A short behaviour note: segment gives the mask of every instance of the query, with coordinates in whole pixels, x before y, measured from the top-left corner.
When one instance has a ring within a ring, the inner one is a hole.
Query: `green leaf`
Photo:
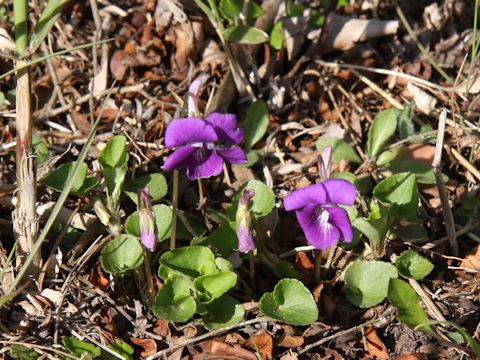
[[[47,175],[40,180],[41,183],[59,192],[62,191],[69,178],[73,172],[76,162],[70,162],[61,165],[57,168],[53,170]],[[77,194],[81,189],[84,183],[87,173],[88,168],[86,164],[82,163],[78,174],[72,186],[71,193]]]
[[[244,4],[244,0],[220,0],[219,9],[223,17],[224,17],[230,20],[234,20],[239,16],[243,9]]]
[[[264,100],[260,99],[252,104],[249,108],[246,115],[245,126],[245,146],[247,150],[251,149],[259,140],[261,140],[267,131],[269,122],[268,117],[268,109],[266,104]]]
[[[35,154],[37,161],[37,165],[39,165],[43,163],[48,160],[49,156],[49,151],[48,147],[41,137],[34,135],[32,135],[32,144],[34,148]]]
[[[379,155],[376,161],[377,166],[381,167],[386,165],[395,159],[399,154],[402,148],[401,146],[396,146],[387,150],[386,150]]]
[[[388,230],[389,218],[389,207],[383,207],[380,211],[379,217],[375,219],[360,217],[357,218],[352,221],[352,226],[363,234],[368,238],[370,245],[374,254],[380,254],[384,247],[385,238]]]
[[[412,173],[397,173],[381,181],[373,190],[373,195],[382,202],[399,205],[396,208],[396,212],[401,215],[410,216],[414,216],[417,210],[419,198],[418,187],[417,188],[416,176]]]
[[[202,317],[203,324],[207,330],[213,330],[225,327],[239,322],[243,319],[245,312],[243,305],[234,298],[228,295],[224,295],[216,300],[205,306],[206,313]]]
[[[397,125],[397,121],[398,111],[394,109],[389,109],[381,112],[377,114],[374,120],[370,130],[367,146],[367,152],[370,158],[374,158],[384,147],[395,132]]]
[[[250,180],[247,184],[245,188],[249,190],[253,189],[256,192],[251,202],[251,209],[253,213],[256,217],[262,217],[268,215],[272,211],[275,204],[275,195],[269,187],[263,183],[257,180]]]
[[[420,298],[411,286],[405,281],[398,279],[391,279],[388,294],[388,299],[397,309],[397,316],[400,321],[410,327],[415,328],[419,327],[419,329],[425,332],[434,332],[429,324],[429,319],[427,314],[422,307]]]
[[[468,343],[468,344],[472,349],[477,357],[478,358],[480,358],[480,343],[473,337],[463,328],[452,322],[441,322],[440,323],[452,326],[453,327],[458,331],[456,332],[451,332],[446,335],[450,337],[451,338],[456,337],[458,336],[451,336],[454,335],[459,335],[464,341]]]
[[[255,2],[256,1],[250,0],[247,6],[247,12],[246,16],[248,20],[253,20],[263,15],[265,12],[262,7]]]
[[[213,246],[218,249],[222,256],[227,257],[234,253],[234,252],[238,247],[238,241],[236,231],[236,222],[231,222],[223,225],[211,233],[208,238],[208,242]]]
[[[196,278],[202,275],[214,274],[218,272],[218,268],[215,264],[215,257],[212,251],[208,247],[202,246],[189,246],[187,247],[181,247],[164,253],[160,258],[159,277],[165,280],[170,276],[175,274],[180,275],[184,275],[192,278]]]
[[[399,273],[403,276],[408,278],[412,278],[416,280],[422,279],[426,276],[433,270],[434,266],[430,261],[413,250],[405,250],[396,260],[396,265]]]
[[[126,150],[126,137],[122,135],[118,135],[111,138],[108,142],[106,146],[102,151],[99,158],[99,162],[107,185],[109,205],[114,208],[118,207],[118,204],[123,186],[128,165],[128,154]]]
[[[101,263],[104,270],[109,273],[120,275],[126,273],[127,271],[135,269],[143,263],[143,250],[142,246],[137,238],[131,235],[124,234],[115,238],[104,247],[101,252]]]
[[[160,242],[170,238],[171,233],[172,215],[172,210],[169,206],[162,204],[157,204],[152,207],[153,212],[154,212],[158,235],[158,241]],[[125,223],[125,233],[133,235],[140,237],[140,232],[139,217],[138,210],[130,215],[127,219]]]
[[[198,299],[201,303],[207,304],[217,299],[224,294],[233,287],[234,287],[237,281],[237,276],[234,272],[228,271],[222,271],[215,274],[204,275],[196,278],[194,281],[194,285],[197,291],[197,295]]]
[[[310,291],[299,280],[293,279],[282,279],[277,284],[272,293],[266,293],[260,298],[259,309],[263,314],[277,320],[293,325],[309,325],[315,322],[318,317],[318,309],[314,299]]]
[[[301,279],[301,276],[299,272],[295,270],[293,265],[290,261],[280,260],[275,266],[274,272],[277,277],[281,279],[282,278],[291,278],[299,280]]]
[[[237,44],[251,45],[263,43],[269,41],[269,36],[263,31],[259,29],[252,27],[244,25],[235,25],[228,28],[223,33],[225,40],[232,42],[239,43]]]
[[[346,143],[343,139],[332,137],[321,137],[316,143],[316,147],[321,153],[327,145],[332,147],[332,158],[333,162],[338,163],[342,160],[347,160],[353,163],[361,163],[362,161],[352,146]]]
[[[413,110],[414,110],[415,103],[412,102],[403,108],[400,112],[398,118],[398,128],[401,139],[406,139],[414,134],[414,127],[412,119],[414,114]]]
[[[428,240],[429,236],[424,226],[420,223],[415,221],[407,224],[403,222],[396,225],[393,231],[396,237],[403,240],[407,240],[416,243]]]
[[[134,354],[134,348],[128,344],[124,342],[117,342],[106,346],[110,349],[114,351],[118,354],[122,356],[127,360],[129,360],[133,359],[132,355]],[[113,355],[106,351],[102,350],[102,360],[118,360],[119,358]]]
[[[288,16],[293,17],[302,17],[305,9],[306,9],[305,5],[301,4],[294,3],[293,0],[290,0],[286,1],[286,11]]]
[[[35,27],[33,33],[30,38],[30,42],[29,46],[28,51],[31,54],[35,52],[49,32],[60,15],[63,8],[67,1],[65,0],[48,0],[46,5],[40,17],[38,22]]]
[[[425,184],[436,184],[435,175],[432,166],[427,165],[423,163],[414,160],[406,159],[399,159],[391,162],[387,168],[394,173],[411,172],[415,174],[418,182]],[[448,182],[448,177],[442,173],[442,178],[444,182]]]
[[[164,197],[168,193],[168,188],[167,183],[165,178],[162,174],[158,173],[154,173],[138,178],[131,181],[124,187],[124,191],[136,205],[138,201],[138,190],[142,188],[147,187],[151,196],[153,201],[157,201]]]
[[[270,46],[276,50],[280,50],[283,48],[285,40],[284,31],[284,27],[282,21],[277,21],[274,25],[271,31],[270,36],[270,43],[269,41]]]
[[[159,290],[153,307],[153,311],[156,317],[166,320],[177,322],[186,322],[195,314],[196,308],[196,304],[192,295],[193,289],[193,284],[191,280],[182,276],[174,276],[166,281],[163,287]]]
[[[39,358],[40,356],[41,355],[32,349],[26,346],[18,344],[12,344],[11,346],[10,344],[11,357],[16,360],[35,360]]]
[[[74,337],[63,337],[62,342],[66,349],[76,356],[81,356],[85,354],[89,354],[95,358],[101,356],[101,349],[90,343],[80,340],[79,340]]]
[[[344,280],[346,287],[346,295],[348,300],[353,304],[361,308],[365,308],[377,305],[384,300],[388,293],[389,283],[390,279],[398,276],[396,268],[392,264],[380,261],[356,261],[345,269]]]

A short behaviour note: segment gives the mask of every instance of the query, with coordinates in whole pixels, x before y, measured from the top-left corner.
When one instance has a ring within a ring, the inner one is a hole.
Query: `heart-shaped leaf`
[[[374,306],[383,301],[387,295],[390,279],[398,276],[396,268],[392,264],[380,261],[355,261],[345,270],[344,281],[347,289],[346,294],[349,301],[355,305],[362,308]]]
[[[268,215],[272,210],[275,204],[275,195],[273,191],[269,187],[263,183],[257,180],[250,180],[246,185],[245,189],[250,190],[254,190],[255,194],[251,201],[251,210],[256,217],[260,217]]]
[[[402,276],[418,280],[422,279],[426,276],[433,270],[434,266],[430,261],[413,250],[405,250],[396,260],[396,265],[399,272]]]
[[[119,275],[136,268],[142,264],[144,259],[143,256],[143,248],[138,239],[134,236],[125,234],[115,238],[104,247],[101,252],[101,262],[104,270],[110,273]]]
[[[186,322],[193,316],[196,310],[196,304],[192,295],[193,291],[193,284],[191,280],[183,276],[173,276],[172,278],[168,279],[158,293],[153,307],[153,311],[156,317],[166,320],[178,322]]]
[[[162,174],[158,173],[154,173],[135,179],[131,181],[124,187],[124,191],[136,205],[138,201],[138,190],[145,187],[149,188],[149,193],[153,201],[157,201],[164,197],[168,193],[168,188],[167,183],[165,178]]]
[[[61,192],[73,172],[77,162],[70,162],[61,165],[56,169],[52,171],[46,176],[41,179],[40,182],[59,192]],[[71,190],[71,194],[84,195],[91,191],[94,187],[98,185],[98,179],[94,177],[87,177],[87,171],[88,169],[86,164],[82,163],[80,166],[80,170],[75,180]]]
[[[215,263],[215,257],[212,251],[207,247],[195,245],[191,246],[178,248],[164,253],[160,258],[159,276],[165,280],[170,276],[175,274],[180,275],[184,275],[192,278],[196,278],[203,275],[214,274],[218,272],[218,269]]]
[[[157,227],[158,237],[159,242],[163,241],[169,238],[171,233],[172,211],[170,207],[166,205],[162,204],[157,204],[152,207],[155,217]],[[125,231],[126,233],[140,237],[139,215],[137,211],[130,215],[127,219],[125,223]]]
[[[228,326],[237,323],[243,319],[245,312],[243,305],[234,298],[228,295],[224,295],[216,300],[205,306],[206,313],[202,317],[203,325],[209,330],[213,330]]]
[[[282,279],[277,284],[272,293],[266,293],[260,298],[259,308],[263,314],[270,317],[292,325],[309,325],[316,321],[318,317],[318,309],[314,299],[310,291],[299,280],[293,279]]]
[[[419,196],[416,177],[413,173],[406,172],[408,173],[403,173],[395,174],[381,181],[373,190],[373,195],[378,199],[383,202],[397,205],[396,210],[400,215],[411,216],[415,215],[418,207]]]
[[[197,290],[197,294],[198,300],[202,303],[207,304],[217,299],[224,294],[234,286],[235,286],[237,280],[237,276],[234,272],[228,271],[222,271],[215,274],[204,275],[196,278],[194,282],[195,289]]]
[[[268,117],[268,109],[266,104],[264,100],[260,99],[252,104],[249,108],[247,112],[245,123],[245,146],[247,150],[252,148],[263,137],[267,131],[269,122]]]

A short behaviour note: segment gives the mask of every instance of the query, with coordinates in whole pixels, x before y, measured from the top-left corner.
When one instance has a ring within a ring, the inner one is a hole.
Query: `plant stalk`
[[[322,251],[317,249],[315,250],[314,251],[315,258],[314,261],[314,279],[316,283],[319,283],[321,280],[321,257]]]
[[[249,258],[249,267],[250,279],[250,283],[252,299],[256,299],[256,280],[255,263],[255,259],[254,252],[250,250],[248,254]]]
[[[38,219],[36,213],[36,163],[32,143],[31,85],[30,69],[26,68],[17,72],[16,77],[16,179],[17,183],[16,198],[16,207],[13,213],[13,225],[15,238],[18,239],[17,258],[17,267],[21,267],[24,263],[27,256],[31,253],[38,236]],[[28,0],[15,0],[14,5],[15,35],[17,55],[23,54],[28,49]],[[38,274],[41,259],[38,251],[26,272],[27,275]],[[15,67],[27,66],[29,60],[17,60]]]
[[[177,214],[178,208],[179,183],[179,170],[174,170],[173,175],[173,192],[172,197],[173,195],[172,204],[172,226],[170,242],[170,250],[174,250],[176,247]]]

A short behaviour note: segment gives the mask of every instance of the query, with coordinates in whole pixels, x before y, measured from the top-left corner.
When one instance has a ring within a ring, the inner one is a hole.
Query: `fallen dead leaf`
[[[408,159],[418,161],[427,165],[431,165],[432,163],[435,151],[435,146],[427,144],[412,144],[402,149],[399,154],[398,159]]]
[[[131,337],[130,339],[132,343],[143,348],[143,351],[139,354],[143,357],[146,357],[155,354],[157,351],[157,346],[156,342],[152,339],[143,339]]]
[[[298,347],[302,346],[304,342],[304,338],[301,336],[296,336],[285,334],[284,334],[276,345],[281,347],[292,348]]]
[[[90,271],[89,281],[103,291],[107,291],[107,290],[109,286],[110,282],[106,276],[104,274],[100,263],[97,263],[94,267],[93,265],[91,272]]]
[[[480,245],[477,245],[462,261],[460,265],[461,268],[463,268],[471,270],[480,270]]]
[[[300,273],[302,281],[306,284],[306,285],[311,283],[313,279],[313,272],[314,266],[312,262],[306,254],[305,252],[298,252],[297,254],[296,261],[294,267],[294,269]]]
[[[247,340],[244,345],[245,346],[253,350],[259,350],[265,360],[272,360],[273,343],[272,336],[266,332],[260,333],[262,334],[255,335]]]
[[[248,350],[244,349],[239,346],[232,346],[223,342],[218,341],[214,340],[209,340],[199,344],[203,351],[201,354],[197,354],[192,358],[197,360],[204,359],[217,359],[230,358],[240,360],[258,360],[256,355]]]
[[[379,359],[390,359],[389,354],[387,348],[379,337],[374,327],[370,327],[366,330],[365,334],[368,352],[368,354],[375,357]]]
[[[169,337],[170,335],[169,321],[165,320],[157,320],[156,325],[153,329],[152,332],[163,337]]]
[[[410,353],[412,354],[401,355],[400,357],[396,358],[396,360],[428,360],[428,356],[426,354],[416,353]]]

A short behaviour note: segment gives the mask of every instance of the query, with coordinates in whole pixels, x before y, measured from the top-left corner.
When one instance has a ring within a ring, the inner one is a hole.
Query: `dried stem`
[[[177,222],[178,201],[179,185],[179,170],[174,170],[173,175],[173,191],[172,208],[173,206],[172,213],[172,226],[170,242],[170,250],[174,250],[176,247],[176,234],[177,226],[176,228]]]
[[[439,121],[438,128],[436,146],[434,157],[432,164],[439,192],[447,234],[452,252],[453,256],[458,256],[459,253],[454,220],[449,203],[446,189],[442,179],[441,166],[442,153],[446,123],[446,118],[447,114],[446,109],[443,109],[439,117]]]
[[[256,281],[255,262],[255,257],[253,251],[248,252],[249,259],[250,285],[251,289],[252,299],[256,299]]]
[[[321,250],[315,249],[317,250],[314,250],[315,259],[314,260],[314,278],[317,283],[321,281]]]

